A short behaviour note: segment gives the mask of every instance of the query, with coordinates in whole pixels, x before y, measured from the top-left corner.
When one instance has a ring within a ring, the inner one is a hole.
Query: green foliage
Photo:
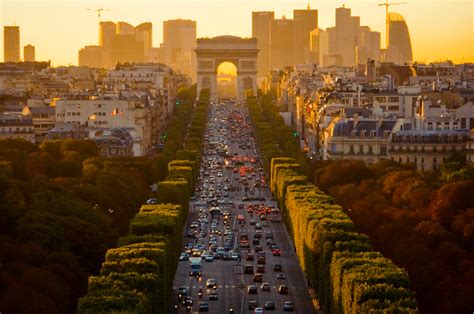
[[[409,281],[407,272],[394,264],[379,253],[370,252],[372,248],[369,238],[364,235],[354,232],[354,226],[351,220],[341,207],[333,204],[333,199],[322,192],[314,186],[306,184],[307,180],[305,176],[299,175],[300,169],[298,164],[294,163],[294,159],[284,158],[275,158],[271,163],[271,176],[273,192],[285,214],[286,221],[294,240],[297,255],[300,263],[308,278],[310,284],[316,288],[321,303],[335,313],[360,313],[362,307],[370,312],[369,305],[372,299],[380,303],[390,302],[392,308],[396,304],[403,304],[403,309],[409,304],[415,304],[410,309],[416,311],[416,303],[413,292],[409,290]],[[352,265],[342,258],[354,260]],[[378,291],[377,296],[372,293]],[[361,286],[366,287],[361,290]]]

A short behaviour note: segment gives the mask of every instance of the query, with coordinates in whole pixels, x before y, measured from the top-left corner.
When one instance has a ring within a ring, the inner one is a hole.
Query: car
[[[255,224],[255,229],[257,230],[261,230],[262,229],[262,225],[260,222]]]
[[[257,307],[256,309],[255,307],[254,314],[263,314],[264,312],[263,308],[259,307]]]
[[[275,310],[275,302],[271,301],[266,301],[264,306],[266,310]]]
[[[262,291],[270,291],[270,284],[268,283],[262,283],[261,288]]]
[[[285,285],[280,285],[278,289],[278,292],[281,294],[288,294],[289,290],[287,286]]]
[[[285,301],[283,307],[284,311],[292,311],[294,310],[294,306],[292,302],[290,301]]]
[[[282,280],[286,278],[285,274],[283,273],[278,273],[276,277],[278,279]]]
[[[186,286],[182,286],[178,288],[178,299],[181,300],[185,298],[188,294],[188,288]]]
[[[253,261],[254,259],[254,254],[250,253],[248,255],[247,253],[246,260],[249,261]]]
[[[247,290],[248,294],[257,294],[258,292],[257,286],[255,285],[252,285],[248,286]]]
[[[256,273],[253,278],[253,281],[256,282],[262,282],[263,278],[261,273]]]
[[[209,288],[215,288],[217,287],[217,283],[215,279],[211,278],[207,280],[206,283],[206,287]]]
[[[182,301],[183,305],[186,306],[191,306],[191,308],[193,304],[193,300],[191,296],[186,296]]]
[[[260,273],[264,273],[265,271],[265,265],[257,265],[257,267],[256,272]]]
[[[205,257],[205,261],[208,262],[213,262],[214,258],[212,255],[206,255]]]
[[[209,304],[206,302],[200,302],[199,305],[199,312],[208,312],[209,310]]]
[[[218,294],[215,292],[211,292],[209,295],[209,300],[214,300],[212,301],[218,300]]]
[[[146,203],[148,205],[153,205],[158,204],[158,200],[155,198],[151,198],[147,200]]]
[[[282,266],[279,264],[275,264],[273,268],[273,270],[277,272],[281,272],[282,270]]]
[[[263,257],[259,256],[257,260],[257,264],[261,265],[265,265],[266,259],[265,261],[265,257]]]
[[[252,274],[254,273],[254,269],[253,265],[248,264],[250,265],[245,265],[244,268],[244,274]]]
[[[272,248],[272,252],[273,256],[280,256],[281,254],[281,250],[277,248],[273,249]]]
[[[189,259],[189,254],[185,252],[182,252],[179,258],[179,261],[188,261]]]
[[[252,300],[248,302],[248,310],[255,310],[253,309],[257,308],[258,304],[257,301],[253,300]]]

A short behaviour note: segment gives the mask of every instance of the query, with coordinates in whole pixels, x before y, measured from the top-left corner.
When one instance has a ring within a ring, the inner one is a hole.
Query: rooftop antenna
[[[109,9],[100,8],[96,9],[92,9],[88,8],[85,10],[90,11],[96,11],[98,16],[98,21],[100,25],[101,19],[101,12],[104,11],[109,11]]]
[[[389,42],[389,23],[390,25],[389,16],[389,6],[396,5],[407,4],[407,2],[401,2],[393,3],[389,3],[388,0],[385,0],[385,3],[378,4],[378,6],[385,6],[386,10],[386,47],[388,50]]]

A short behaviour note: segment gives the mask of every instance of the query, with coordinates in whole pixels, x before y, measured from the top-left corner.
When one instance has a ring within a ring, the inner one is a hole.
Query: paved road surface
[[[228,229],[224,225],[224,220],[221,214],[215,231],[220,230],[222,235],[217,235],[217,246],[224,246],[225,240],[224,231],[233,230],[232,250],[241,254],[241,260],[229,260],[215,259],[211,262],[202,261],[203,273],[200,279],[189,276],[188,261],[180,261],[173,285],[175,304],[179,304],[177,293],[178,287],[187,286],[194,302],[191,312],[198,312],[200,302],[208,302],[210,313],[229,313],[229,309],[232,305],[237,313],[254,313],[248,307],[248,301],[257,300],[258,306],[263,307],[266,301],[275,301],[275,310],[265,310],[265,313],[282,313],[284,301],[291,301],[294,305],[294,313],[316,313],[306,285],[304,276],[300,268],[284,223],[268,222],[262,225],[260,245],[266,256],[265,270],[262,281],[270,284],[270,291],[262,291],[260,287],[261,283],[254,283],[252,274],[243,274],[243,265],[252,264],[256,270],[257,262],[256,254],[254,261],[246,261],[247,248],[239,248],[239,238],[242,233],[248,233],[250,245],[250,253],[254,251],[252,240],[256,230],[255,226],[250,224],[251,219],[260,222],[258,215],[249,213],[241,204],[261,204],[277,206],[276,202],[272,201],[271,195],[268,187],[254,187],[255,183],[262,183],[263,172],[259,171],[258,163],[244,162],[243,166],[253,167],[255,171],[247,171],[243,174],[231,170],[238,166],[229,158],[218,154],[224,152],[230,156],[241,157],[258,158],[256,145],[253,138],[247,109],[229,102],[212,106],[206,133],[205,147],[201,169],[201,175],[196,193],[196,199],[190,203],[190,214],[185,232],[192,230],[206,232],[202,240],[208,248],[212,221],[212,216],[208,214],[209,206],[195,205],[209,202],[214,198],[218,200],[225,199],[229,204],[224,206],[220,205],[221,211],[228,211],[230,216]],[[214,289],[206,289],[206,281],[209,277],[217,280],[218,301],[208,301],[208,295]],[[280,256],[274,256],[266,244],[266,235],[270,231],[273,235],[274,241],[282,252]],[[281,264],[285,279],[277,279],[277,272],[272,269],[275,264]],[[247,287],[254,284],[258,286],[258,293],[254,295],[247,294]],[[284,295],[278,293],[279,285],[288,285],[290,294]],[[243,201],[243,198],[251,196],[265,197],[265,201]],[[245,216],[245,225],[240,225],[236,219],[239,214]],[[184,237],[184,243],[196,244],[196,238]],[[177,312],[186,313],[186,308],[180,304]],[[209,220],[207,224],[201,225],[198,218]],[[198,222],[199,228],[191,228],[191,222]],[[200,288],[203,292],[202,300],[197,296]],[[234,113],[229,120],[227,118],[232,111]],[[279,215],[267,215],[267,217],[276,217]],[[225,168],[226,161],[231,166]],[[211,147],[210,143],[218,144]],[[244,191],[247,185],[249,191]],[[254,191],[252,196],[250,190]]]

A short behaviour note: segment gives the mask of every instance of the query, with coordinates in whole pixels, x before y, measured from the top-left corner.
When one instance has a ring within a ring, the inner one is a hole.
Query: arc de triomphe
[[[196,55],[197,73],[197,92],[199,96],[202,89],[210,89],[210,100],[217,100],[217,70],[220,64],[224,62],[230,62],[234,64],[237,70],[237,101],[245,100],[246,96],[246,91],[251,90],[255,96],[257,92],[257,57],[258,51],[256,38],[243,38],[235,36],[220,36],[212,38],[201,38],[197,39]]]

